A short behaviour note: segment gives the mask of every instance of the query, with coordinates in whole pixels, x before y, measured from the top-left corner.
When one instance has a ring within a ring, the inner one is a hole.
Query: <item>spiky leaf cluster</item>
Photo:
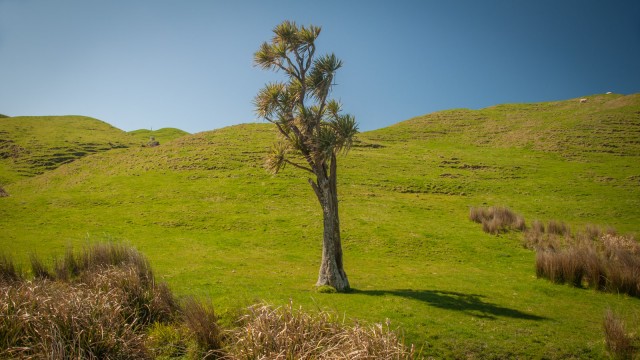
[[[263,43],[254,55],[254,63],[264,69],[284,72],[289,81],[268,83],[257,95],[254,101],[256,112],[259,116],[275,124],[283,137],[283,141],[274,146],[266,162],[266,169],[277,174],[287,163],[306,170],[317,175],[319,171],[327,171],[328,164],[335,159],[335,154],[348,151],[358,130],[358,126],[353,116],[341,114],[341,106],[337,101],[328,99],[336,73],[343,63],[333,54],[314,57],[316,49],[315,42],[321,31],[320,27],[312,26],[299,26],[294,22],[286,21],[275,27],[272,41]],[[304,159],[305,163],[296,162],[295,155]]]

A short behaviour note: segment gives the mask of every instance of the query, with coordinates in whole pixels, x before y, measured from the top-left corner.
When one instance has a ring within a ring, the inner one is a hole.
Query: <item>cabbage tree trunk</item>
[[[337,164],[335,155],[333,155],[331,160],[330,167],[331,171],[327,174],[326,167],[317,172],[317,184],[310,180],[310,182],[315,191],[321,205],[323,213],[323,244],[321,265],[316,286],[331,286],[341,293],[350,290],[348,279],[343,267],[343,255],[341,243],[336,174]]]

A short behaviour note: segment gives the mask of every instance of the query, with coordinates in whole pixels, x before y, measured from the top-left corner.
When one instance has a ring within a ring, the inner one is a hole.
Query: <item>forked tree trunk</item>
[[[329,175],[321,174],[318,178],[318,188],[314,187],[323,211],[323,240],[322,259],[318,279],[316,286],[328,285],[334,287],[337,291],[342,292],[348,291],[350,287],[347,276],[343,267],[343,256],[341,242],[337,192],[336,169],[336,160],[334,155],[331,164],[331,171]]]

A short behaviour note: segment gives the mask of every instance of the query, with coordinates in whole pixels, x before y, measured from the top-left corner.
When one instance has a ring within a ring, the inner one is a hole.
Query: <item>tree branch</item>
[[[279,68],[286,72],[300,81],[301,81],[301,69],[300,69],[296,67],[288,56],[284,56],[280,58],[282,58],[286,60],[289,67],[285,68],[282,64],[278,64]]]
[[[314,53],[315,53],[315,46],[314,44],[310,44],[310,45],[307,51],[308,51],[308,56],[306,64],[306,69],[308,69],[310,68]]]
[[[304,57],[300,55],[297,49],[293,50],[298,66],[297,68],[299,72],[299,77],[296,77],[300,83],[301,87],[301,95],[299,101],[300,105],[304,107],[304,104],[306,96],[307,89],[306,88],[306,73],[308,69],[304,67]]]
[[[291,139],[290,135],[286,133],[284,129],[283,129],[279,123],[275,122],[273,122],[277,127],[279,131],[287,140],[291,141]]]
[[[312,169],[315,168],[315,163],[308,149],[306,147],[301,149],[300,150],[305,159]],[[301,141],[305,144],[307,139],[306,135],[303,135],[301,131],[294,125],[291,125],[290,128],[300,140]],[[317,175],[314,171],[313,173]]]
[[[295,167],[309,172],[313,174],[315,174],[312,169],[306,167],[298,164],[289,160],[285,159],[284,161],[288,164],[289,164]]]
[[[287,57],[284,57],[287,61],[289,63],[290,67],[285,67],[280,63],[276,63],[275,65],[280,69],[291,76],[296,77],[294,78],[299,79],[300,77],[297,70]]]
[[[323,197],[322,194],[317,184],[310,178],[308,178],[308,181],[315,193],[320,203],[322,204],[324,202],[322,201]]]

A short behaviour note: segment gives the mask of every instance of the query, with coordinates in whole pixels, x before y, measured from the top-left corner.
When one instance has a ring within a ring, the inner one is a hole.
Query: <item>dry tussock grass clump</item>
[[[488,208],[480,207],[471,207],[469,217],[473,222],[481,223],[485,232],[492,234],[497,234],[502,232],[506,232],[510,230],[515,230],[524,231],[526,227],[524,218],[505,207],[492,207]]]
[[[0,257],[0,358],[65,359],[143,359],[155,357],[163,358],[274,359],[414,359],[415,351],[405,346],[388,324],[346,326],[328,313],[311,314],[292,307],[274,308],[267,305],[253,305],[241,316],[236,327],[230,330],[220,328],[212,305],[189,298],[179,307],[166,285],[156,283],[148,263],[141,254],[133,249],[117,244],[98,244],[77,254],[69,251],[60,259],[54,261],[54,271],[50,271],[35,255],[31,257],[32,270],[35,276],[32,280],[25,279],[9,257]]]
[[[94,271],[83,274],[77,283],[95,288],[105,292],[112,291],[117,291],[119,294],[119,301],[122,306],[121,311],[129,317],[135,317],[141,324],[149,324],[155,322],[167,322],[172,320],[178,308],[178,304],[170,290],[165,283],[161,283],[149,282],[139,276],[138,270],[130,266],[122,268],[110,266],[98,271]]]
[[[12,259],[4,254],[0,254],[0,284],[11,283],[21,281],[23,277],[19,269],[14,264]]]
[[[85,247],[74,262],[69,256],[65,256],[65,264],[64,268],[73,270],[76,265],[79,271],[89,271],[102,268],[106,266],[127,267],[132,267],[136,272],[141,281],[148,283],[153,282],[153,274],[148,260],[139,252],[135,249],[124,244],[118,243],[100,243]]]
[[[602,235],[600,239],[610,256],[614,257],[618,255],[618,251],[623,251],[631,256],[640,257],[640,244],[634,237],[630,236],[621,236],[609,233],[605,233],[607,234]]]
[[[559,249],[562,245],[563,239],[555,234],[547,233],[545,224],[538,220],[534,220],[530,228],[527,228],[524,232],[523,247],[534,250],[554,250]]]
[[[544,234],[532,240],[526,240],[530,247],[537,249],[536,266],[537,276],[546,278],[557,283],[567,283],[579,287],[590,287],[598,290],[619,293],[625,293],[632,296],[640,297],[640,244],[630,236],[613,235],[613,231],[604,232],[596,231],[592,228],[575,237],[565,237],[566,241],[563,245],[558,242],[550,244],[549,239],[555,235]],[[591,240],[596,233],[603,234],[598,238]]]
[[[554,220],[550,220],[547,226],[547,233],[557,235],[566,236],[570,235],[570,227],[566,224],[563,222]]]
[[[107,291],[90,287],[83,284],[73,285],[67,283],[35,279],[37,280],[23,282],[16,286],[3,287],[0,291],[0,357],[15,358],[39,358],[62,359],[78,358],[89,359],[116,358],[145,358],[146,354],[143,342],[143,335],[136,331],[140,325],[139,318],[131,316],[125,311],[120,310],[127,307],[123,300],[123,294],[116,289]]]
[[[50,272],[34,255],[31,259],[34,280],[26,280],[12,268],[12,262],[6,258],[0,261],[3,281],[0,281],[0,358],[93,359],[117,358],[128,359],[147,358],[144,328],[153,322],[170,320],[177,308],[176,302],[166,285],[156,284],[147,262],[137,251],[113,244],[101,244],[85,251],[77,257],[67,254],[64,260],[56,263],[56,272]],[[104,261],[98,260],[102,255],[92,256],[87,254],[118,254],[126,256]],[[123,257],[131,261],[121,261]]]
[[[345,326],[333,316],[325,312],[312,315],[290,305],[283,308],[275,308],[263,304],[250,307],[246,315],[241,318],[240,326],[230,333],[230,359],[412,359],[415,355],[413,349],[407,349],[394,332],[390,330],[388,322],[385,326],[378,324],[367,326],[356,325],[352,327]]]
[[[49,271],[42,261],[34,254],[30,254],[30,263],[33,276],[38,279],[53,279],[53,275]]]
[[[200,302],[190,297],[184,300],[182,308],[183,321],[194,338],[200,350],[200,358],[216,358],[222,356],[223,339],[222,332],[217,323],[218,319],[216,315],[212,304]]]
[[[523,217],[504,207],[478,208],[471,207],[469,217],[473,222],[481,223],[485,232],[496,234],[514,229],[524,231],[523,245],[527,248],[536,250],[536,275],[561,284],[567,283],[577,287],[588,287],[603,291],[626,294],[640,298],[640,244],[634,237],[618,235],[614,229],[610,228],[605,231],[595,225],[587,225],[583,231],[573,234],[570,227],[562,221],[551,220],[546,225],[536,219],[528,229]]]
[[[614,358],[621,359],[633,359],[636,348],[634,345],[635,340],[635,336],[626,332],[624,321],[610,310],[606,310],[604,318],[603,325],[605,337],[605,344],[607,348],[613,356]]]
[[[546,225],[542,222],[538,220],[534,220],[531,227],[526,229],[524,233],[524,240],[523,245],[527,248],[539,251],[544,250],[556,251],[565,246],[572,241],[572,235],[570,227],[562,221],[550,220]]]

